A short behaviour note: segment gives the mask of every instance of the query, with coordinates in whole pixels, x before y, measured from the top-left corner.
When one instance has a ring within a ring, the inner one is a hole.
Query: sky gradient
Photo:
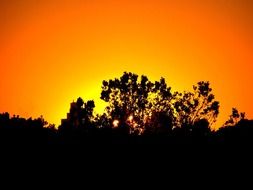
[[[65,118],[71,102],[80,96],[85,100],[94,99],[97,107],[96,111],[100,113],[104,106],[99,99],[102,80],[121,76],[124,70],[146,75],[152,80],[158,80],[162,76],[166,78],[168,85],[172,86],[172,90],[190,90],[199,80],[209,80],[215,94],[221,105],[219,120],[217,126],[225,122],[233,106],[245,112],[249,118],[253,118],[253,83],[251,83],[253,67],[253,1],[249,0],[149,0],[88,0],[84,1],[78,0],[51,0],[0,0],[0,112],[8,111],[12,114],[18,114],[24,117],[37,117],[41,115],[49,122],[59,124],[61,118]]]

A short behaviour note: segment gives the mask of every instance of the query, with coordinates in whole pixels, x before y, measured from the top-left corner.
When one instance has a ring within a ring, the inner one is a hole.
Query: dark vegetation
[[[16,116],[10,117],[9,113],[4,113],[0,114],[0,144],[40,144],[44,145],[59,144],[71,144],[92,145],[96,144],[105,145],[118,144],[116,145],[157,144],[163,145],[172,144],[237,144],[246,143],[251,144],[253,141],[253,120],[249,120],[245,118],[245,113],[240,113],[234,107],[228,121],[220,128],[216,131],[211,128],[219,115],[219,102],[216,101],[209,83],[203,81],[194,86],[192,92],[172,92],[170,87],[166,84],[165,78],[161,78],[160,81],[151,82],[146,76],[139,77],[135,74],[125,72],[122,77],[107,81],[103,81],[102,86],[101,99],[108,103],[104,113],[101,115],[94,115],[95,102],[91,100],[86,102],[79,97],[76,102],[72,102],[70,109],[66,119],[62,119],[62,124],[57,128],[53,125],[47,123],[42,117],[35,119],[30,118],[26,119]]]

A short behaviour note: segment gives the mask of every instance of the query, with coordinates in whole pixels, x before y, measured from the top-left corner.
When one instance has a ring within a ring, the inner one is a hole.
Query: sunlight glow
[[[128,118],[128,120],[131,124],[133,121],[133,116],[131,114]]]
[[[119,126],[119,121],[118,120],[114,120],[113,123],[113,127],[115,127],[115,128]]]

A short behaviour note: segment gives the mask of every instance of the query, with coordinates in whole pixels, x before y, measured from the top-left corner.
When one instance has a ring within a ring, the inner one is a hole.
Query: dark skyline
[[[251,81],[253,56],[252,51],[253,15],[253,3],[249,0],[204,0],[149,0],[145,1],[139,0],[97,0],[89,1],[71,0],[62,2],[57,0],[48,1],[38,0],[34,1],[28,0],[2,0],[0,4],[0,63],[1,67],[0,72],[0,112],[8,111],[12,114],[18,114],[24,117],[38,117],[42,114],[49,122],[59,124],[69,108],[69,102],[81,96],[85,100],[94,99],[96,103],[96,112],[102,113],[104,106],[99,96],[100,88],[102,80],[120,76],[124,70],[131,71],[140,75],[145,73],[153,82],[163,76],[174,91],[190,90],[195,83],[202,80],[210,81],[221,106],[218,127],[227,119],[232,107],[245,111],[249,117],[253,118],[252,104],[253,88]]]

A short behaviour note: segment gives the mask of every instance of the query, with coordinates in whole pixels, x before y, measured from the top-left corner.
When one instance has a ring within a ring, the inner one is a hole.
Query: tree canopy
[[[143,74],[140,78],[137,74],[125,72],[120,78],[115,78],[114,80],[104,81],[102,85],[101,99],[108,103],[105,112],[108,119],[112,122],[118,120],[117,125],[122,126],[128,126],[130,133],[140,134],[146,131],[151,130],[155,131],[161,129],[166,129],[170,131],[174,128],[178,127],[193,126],[198,120],[206,119],[209,127],[215,122],[219,112],[219,102],[215,100],[215,97],[212,93],[209,82],[200,81],[196,86],[193,86],[193,92],[185,92],[181,93],[177,92],[172,92],[171,87],[168,86],[164,78],[162,78],[158,81],[152,82]]]
[[[112,141],[121,142],[127,141],[132,137],[144,138],[147,139],[155,137],[160,140],[165,139],[166,142],[173,139],[184,139],[183,142],[192,139],[212,140],[213,142],[232,141],[251,141],[253,134],[253,121],[245,119],[245,113],[239,112],[236,108],[232,108],[232,112],[225,124],[217,131],[212,130],[212,126],[215,122],[219,114],[219,103],[215,97],[208,81],[201,81],[192,87],[192,91],[187,91],[181,92],[173,91],[164,78],[154,82],[149,80],[148,77],[143,75],[139,76],[137,74],[125,71],[121,77],[102,81],[101,98],[107,105],[103,114],[97,114],[94,112],[95,104],[93,100],[84,101],[81,97],[71,103],[69,112],[66,118],[62,120],[61,125],[57,128],[53,125],[47,123],[42,117],[35,119],[25,119],[15,115],[12,117],[7,113],[0,114],[0,140],[9,141],[9,139],[18,142],[24,142],[77,143],[83,142],[87,140]]]

